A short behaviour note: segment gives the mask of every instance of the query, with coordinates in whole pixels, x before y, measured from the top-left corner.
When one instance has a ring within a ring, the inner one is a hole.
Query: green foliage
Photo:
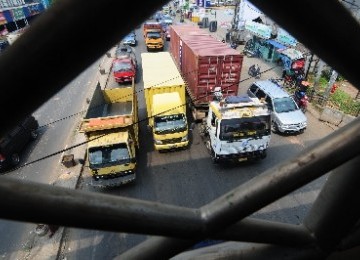
[[[338,89],[334,93],[330,95],[329,101],[338,108],[338,109],[346,114],[356,116],[359,114],[360,108],[360,102],[355,100],[347,93],[343,91]]]

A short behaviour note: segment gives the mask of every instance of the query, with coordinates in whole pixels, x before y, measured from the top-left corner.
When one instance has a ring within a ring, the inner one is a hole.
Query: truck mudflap
[[[93,175],[91,179],[91,186],[96,187],[106,188],[107,187],[116,187],[124,185],[135,181],[136,177],[136,173],[132,171],[132,173],[126,175],[118,176],[112,176],[102,175],[104,176],[97,175]]]

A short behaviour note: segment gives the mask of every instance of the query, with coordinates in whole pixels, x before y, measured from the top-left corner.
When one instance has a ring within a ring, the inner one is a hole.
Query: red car
[[[137,65],[135,61],[130,57],[125,57],[121,58],[117,58],[113,60],[112,66],[112,70],[114,77],[115,81],[119,83],[131,83],[133,78],[135,82],[136,80],[136,75]]]

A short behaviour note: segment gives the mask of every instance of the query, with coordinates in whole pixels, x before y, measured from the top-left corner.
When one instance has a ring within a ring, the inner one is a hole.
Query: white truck
[[[200,134],[204,137],[206,146],[210,153],[212,161],[216,163],[224,161],[239,162],[246,161],[252,159],[264,159],[270,142],[271,132],[271,113],[265,103],[256,98],[249,97],[248,95],[234,96],[229,96],[223,99],[219,91],[216,96],[217,100],[212,101],[209,106],[209,112],[200,127]]]

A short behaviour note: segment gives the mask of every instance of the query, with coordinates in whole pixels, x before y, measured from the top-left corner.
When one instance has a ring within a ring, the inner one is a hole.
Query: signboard
[[[0,25],[6,24],[7,22],[5,17],[3,13],[1,11],[0,14]]]
[[[206,0],[197,0],[196,2],[198,7],[204,7],[204,1]]]
[[[25,18],[25,16],[22,8],[16,8],[18,9],[14,9],[10,10],[12,11],[12,14],[14,21],[20,20]]]
[[[265,39],[269,39],[271,35],[271,27],[267,25],[262,24],[255,22],[247,20],[246,22],[245,20],[245,29],[258,36]]]
[[[205,6],[203,7],[207,8],[210,8],[211,6],[211,0],[205,0]]]
[[[277,35],[276,40],[277,41],[285,45],[290,46],[296,46],[297,42],[298,41],[284,30],[280,28],[279,27]]]

